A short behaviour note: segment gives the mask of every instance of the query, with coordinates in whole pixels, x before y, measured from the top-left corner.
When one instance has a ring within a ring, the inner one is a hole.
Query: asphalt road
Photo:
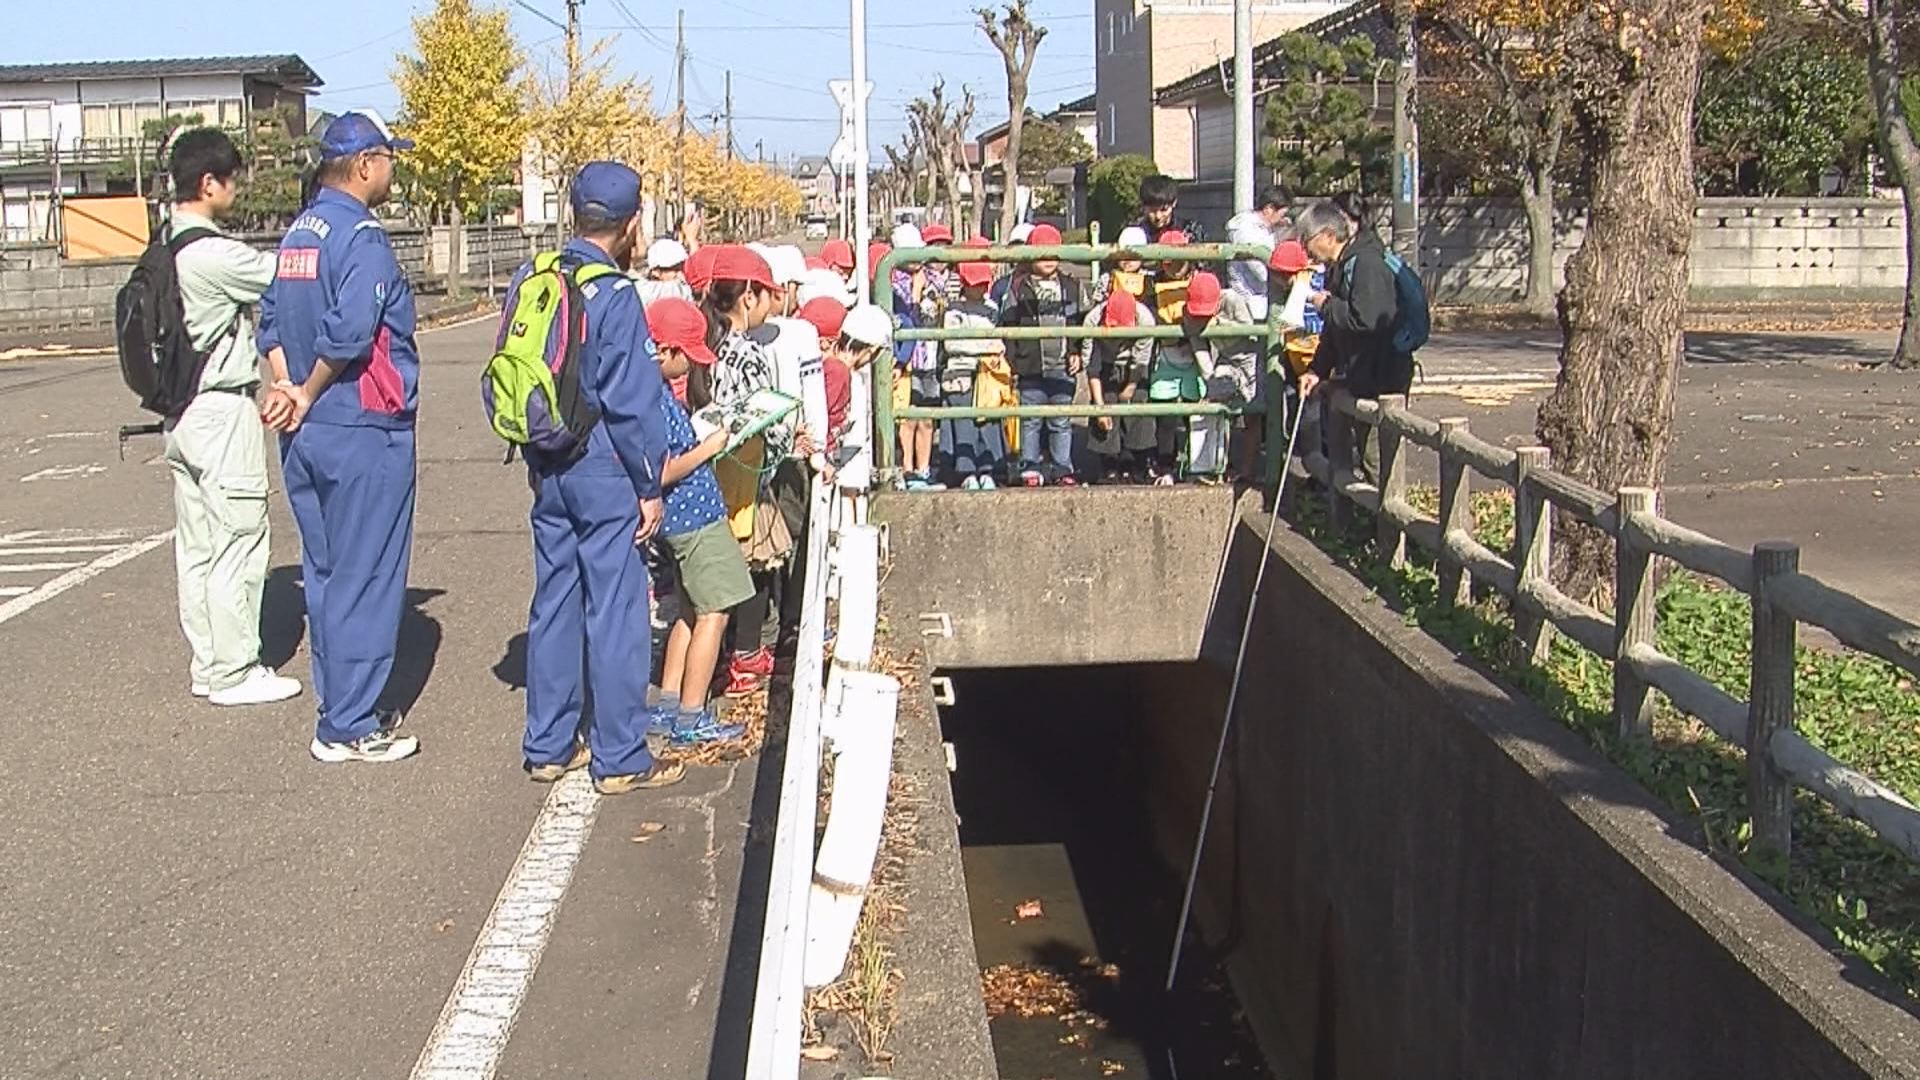
[[[0,1077],[398,1078],[412,1071],[549,794],[520,771],[525,613],[531,582],[523,472],[505,466],[477,405],[476,376],[490,348],[491,326],[469,325],[425,334],[418,527],[399,666],[389,694],[425,745],[419,758],[391,766],[322,766],[308,759],[314,700],[220,711],[187,695],[187,653],[175,623],[169,483],[156,438],[135,441],[120,461],[111,430],[140,418],[109,357],[0,361],[0,769]],[[740,1032],[758,926],[735,948],[734,908],[760,761],[694,771],[683,787],[598,801],[598,812],[500,1064],[500,1077],[705,1077],[744,1057]],[[306,681],[296,534],[276,485],[273,564],[265,611],[267,659]],[[631,839],[650,821],[665,829],[642,844]]]
[[[1662,506],[1668,518],[1741,546],[1769,539],[1795,540],[1803,546],[1802,569],[1909,617],[1920,616],[1920,579],[1912,574],[1912,537],[1920,521],[1920,374],[1861,368],[1891,352],[1894,334],[1720,333],[1691,335],[1676,399],[1676,446],[1670,458]],[[1423,352],[1424,381],[1415,385],[1414,408],[1431,416],[1468,416],[1477,435],[1508,446],[1533,444],[1535,412],[1555,378],[1558,335],[1550,332],[1445,334]]]

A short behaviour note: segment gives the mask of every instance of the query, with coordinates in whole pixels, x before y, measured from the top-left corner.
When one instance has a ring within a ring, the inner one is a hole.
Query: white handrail
[[[805,586],[793,683],[792,710],[790,714],[757,983],[750,1026],[746,1076],[751,1080],[794,1080],[798,1077],[805,997],[804,974],[807,910],[812,882],[816,804],[820,768],[826,572],[830,489],[817,481],[811,486]]]

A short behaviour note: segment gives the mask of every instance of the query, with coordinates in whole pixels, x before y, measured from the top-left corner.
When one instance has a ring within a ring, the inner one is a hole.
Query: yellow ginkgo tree
[[[526,89],[533,152],[542,172],[556,184],[562,209],[568,205],[568,188],[575,173],[588,162],[607,159],[624,161],[643,174],[660,172],[662,133],[660,121],[650,110],[650,85],[619,74],[613,68],[609,39],[602,39],[580,54],[577,46],[558,69],[539,72],[529,79]]]
[[[417,143],[409,161],[431,208],[446,208],[452,228],[448,272],[450,289],[457,288],[464,249],[464,220],[497,185],[510,178],[525,141],[526,120],[519,80],[522,57],[504,10],[474,6],[471,0],[438,0],[431,11],[414,19],[415,54],[399,56],[394,78],[402,97],[399,132]]]

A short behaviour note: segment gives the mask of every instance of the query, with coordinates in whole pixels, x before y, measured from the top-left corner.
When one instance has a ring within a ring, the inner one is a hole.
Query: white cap
[[[1117,246],[1124,247],[1137,247],[1149,245],[1149,239],[1144,229],[1138,226],[1128,226],[1121,231],[1116,241]]]
[[[813,299],[824,297],[830,298],[849,308],[856,302],[856,295],[851,285],[838,272],[831,269],[812,269],[806,271],[801,280],[796,303],[803,305]]]
[[[892,318],[882,307],[869,303],[855,306],[848,313],[842,326],[842,335],[858,343],[873,346],[887,346],[892,343],[893,323]]]
[[[1022,222],[1015,225],[1009,235],[1009,244],[1015,244],[1027,243],[1030,237],[1034,227],[1031,223]]]
[[[799,247],[792,245],[781,245],[762,249],[761,253],[766,260],[776,284],[783,285],[797,284],[804,280],[807,271],[804,255]]]
[[[671,238],[662,237],[651,242],[646,253],[646,264],[649,269],[664,269],[682,266],[688,260],[688,252],[681,243]]]
[[[919,228],[911,222],[904,222],[895,226],[891,233],[891,247],[896,249],[905,248],[918,248],[926,246]]]

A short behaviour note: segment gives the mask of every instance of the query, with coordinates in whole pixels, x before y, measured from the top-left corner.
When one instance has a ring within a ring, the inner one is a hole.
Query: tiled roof
[[[206,57],[165,59],[90,61],[63,63],[0,65],[0,83],[51,82],[108,79],[146,78],[193,75],[237,75],[261,77],[292,87],[317,87],[324,84],[319,76],[296,54]]]
[[[1398,59],[1400,49],[1390,10],[1381,0],[1361,0],[1288,33],[1304,33],[1336,43],[1358,36],[1371,40],[1377,56],[1383,59]],[[1187,100],[1213,89],[1231,94],[1233,65],[1229,64],[1210,66],[1184,78],[1156,89],[1155,100],[1157,104],[1171,104]],[[1252,58],[1256,86],[1263,81],[1281,78],[1285,74],[1279,70],[1280,41],[1284,34],[1255,45]]]
[[[1085,113],[1092,113],[1095,109],[1096,95],[1090,93],[1084,97],[1062,104],[1049,115],[1053,116],[1062,114]]]

